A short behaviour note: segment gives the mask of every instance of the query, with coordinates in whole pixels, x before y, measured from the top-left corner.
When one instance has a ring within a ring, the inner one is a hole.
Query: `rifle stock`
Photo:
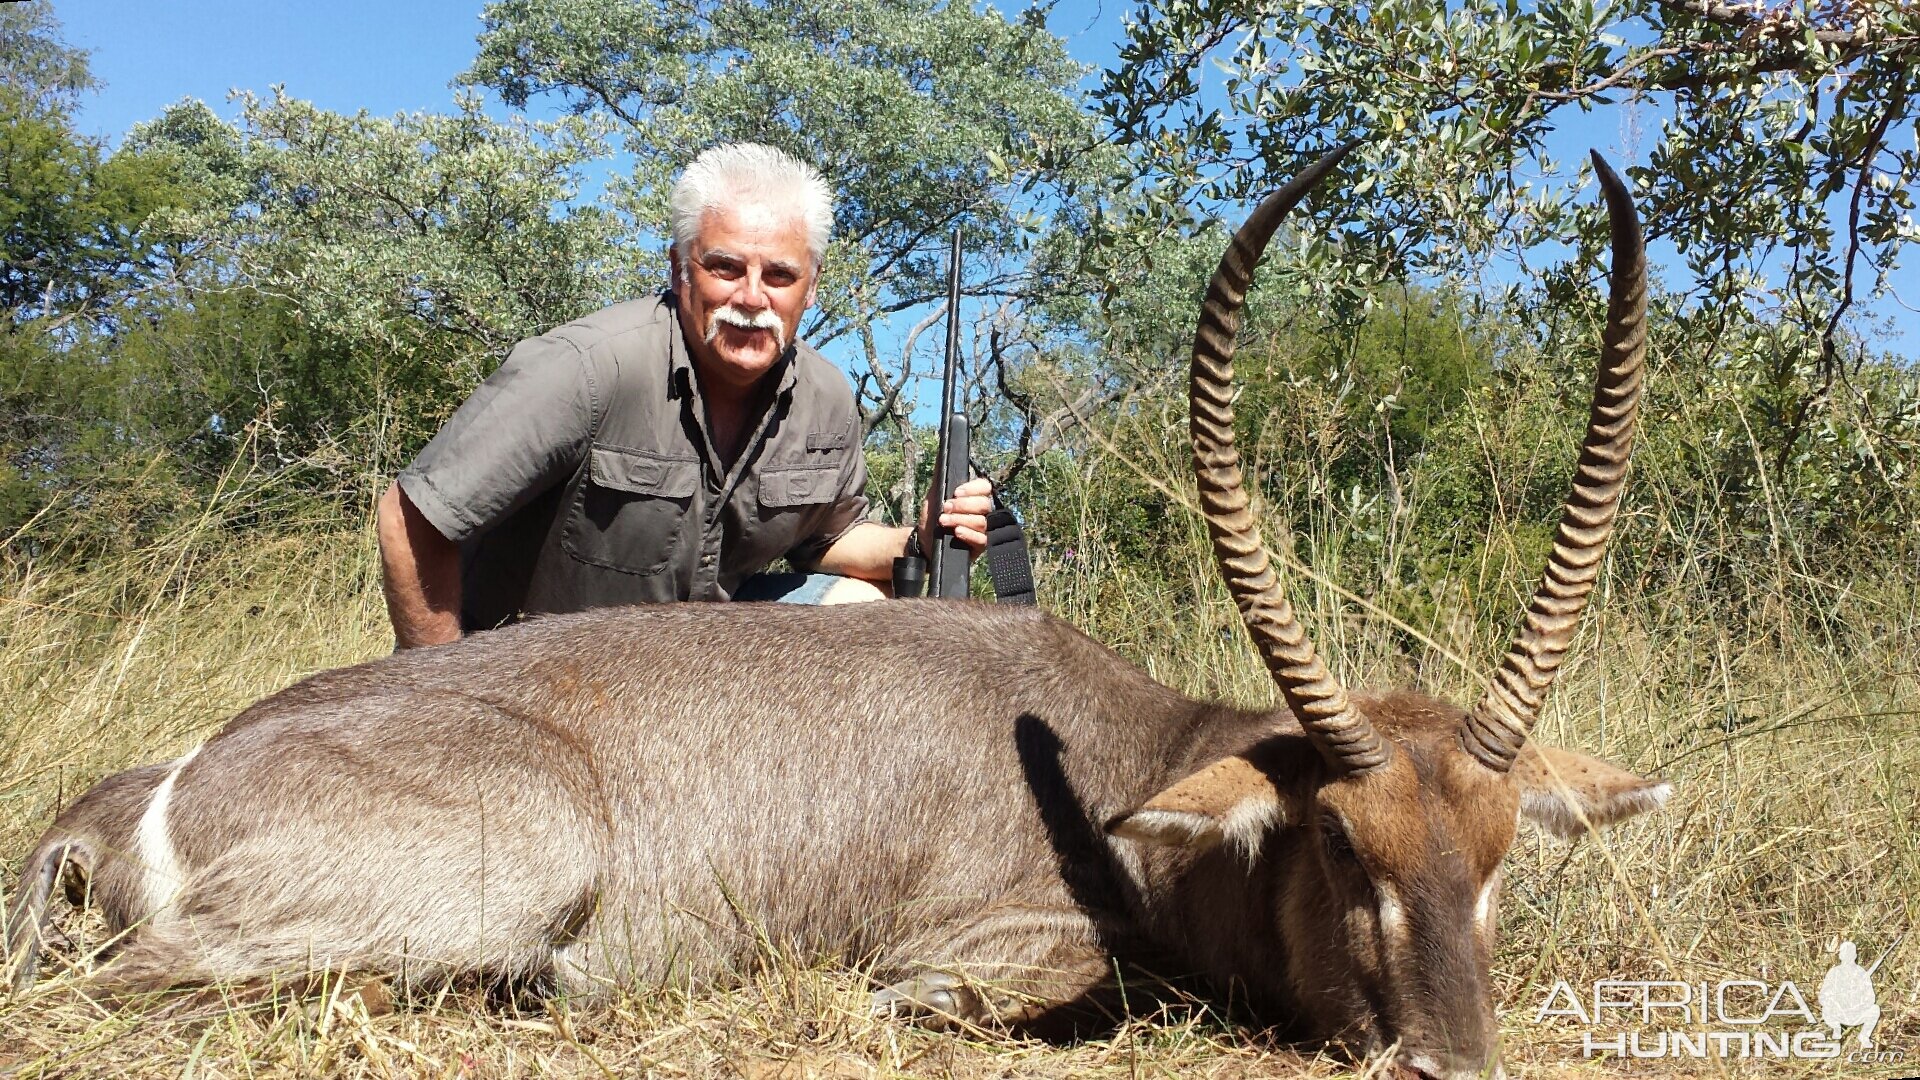
[[[930,510],[937,514],[939,506],[954,490],[969,479],[970,445],[969,421],[963,411],[949,416],[947,436],[936,464],[934,480],[929,489]],[[966,598],[969,594],[970,550],[947,528],[941,526],[932,556],[930,595],[939,598]]]

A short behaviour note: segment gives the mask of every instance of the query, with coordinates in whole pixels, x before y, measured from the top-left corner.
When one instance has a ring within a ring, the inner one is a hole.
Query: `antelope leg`
[[[948,926],[937,948],[924,941],[919,953],[928,962],[907,967],[906,977],[877,990],[870,999],[874,1016],[912,1016],[934,1027],[960,1022],[1026,1029],[1064,1006],[1080,1004],[1090,992],[1111,980],[1111,960],[1092,921],[1079,911],[1019,904],[988,909],[962,926]]]
[[[954,1019],[971,1021],[984,1018],[983,1003],[976,992],[968,987],[959,975],[943,971],[928,971],[875,991],[871,996],[871,1012],[876,1017],[927,1016],[937,1020]]]

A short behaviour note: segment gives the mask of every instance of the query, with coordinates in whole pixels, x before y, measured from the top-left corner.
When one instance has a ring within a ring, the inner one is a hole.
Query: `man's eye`
[[[742,270],[739,264],[728,262],[712,262],[705,265],[705,269],[714,276],[726,279],[731,279],[740,276]]]
[[[767,274],[765,279],[769,285],[777,287],[786,287],[795,283],[797,276],[789,272],[775,271]]]

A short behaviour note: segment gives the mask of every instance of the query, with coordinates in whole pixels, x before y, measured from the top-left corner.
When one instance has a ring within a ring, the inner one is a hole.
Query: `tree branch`
[[[1803,39],[1808,25],[1797,20],[1784,7],[1768,11],[1759,0],[1746,3],[1729,3],[1722,0],[1658,0],[1663,7],[1675,8],[1695,17],[1719,24],[1756,32],[1759,38],[1798,42]],[[1912,37],[1877,38],[1871,29],[1863,26],[1850,30],[1814,30],[1814,38],[1821,43],[1844,51],[1869,49],[1884,41],[1913,41]]]
[[[1848,29],[1816,27],[1793,17],[1787,9],[1766,10],[1758,0],[1748,3],[1729,3],[1724,0],[1658,0],[1661,6],[1711,23],[1742,30],[1739,46],[1752,54],[1755,62],[1741,74],[1762,74],[1805,70],[1811,62],[1804,41],[1810,29],[1815,41],[1838,52],[1837,64],[1844,65],[1873,54],[1897,58],[1920,50],[1920,34],[1884,35],[1875,27],[1864,25]],[[1729,75],[1688,70],[1667,71],[1642,84],[1642,88],[1671,91],[1702,88],[1724,81]],[[1702,52],[1729,47],[1701,41],[1696,47]]]

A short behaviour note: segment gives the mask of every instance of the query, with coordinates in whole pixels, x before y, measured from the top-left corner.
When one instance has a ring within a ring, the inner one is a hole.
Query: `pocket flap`
[[[834,496],[837,488],[838,466],[827,466],[777,469],[764,471],[760,478],[760,503],[766,506],[781,507],[829,502]]]
[[[693,495],[699,480],[699,461],[687,459],[668,459],[629,449],[595,446],[590,449],[590,478],[600,487],[633,493],[671,498],[684,498]]]

